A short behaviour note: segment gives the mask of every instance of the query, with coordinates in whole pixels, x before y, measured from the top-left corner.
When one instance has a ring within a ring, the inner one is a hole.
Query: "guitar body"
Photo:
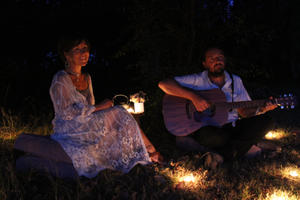
[[[165,125],[168,131],[174,135],[179,136],[185,136],[190,134],[202,127],[210,125],[211,126],[221,126],[227,123],[228,115],[228,109],[233,108],[257,108],[265,105],[271,99],[256,100],[252,101],[226,102],[226,98],[224,93],[219,89],[213,89],[209,90],[195,91],[195,93],[207,100],[211,104],[210,108],[202,112],[197,112],[192,102],[186,99],[170,95],[165,95],[163,99],[163,116]],[[288,108],[294,109],[297,103],[297,99],[292,95],[283,95],[283,97],[277,98],[272,99],[271,103],[280,106],[281,109]]]
[[[212,108],[205,111],[201,113],[197,112],[191,101],[186,99],[170,95],[165,95],[163,99],[163,116],[165,125],[168,131],[174,135],[179,136],[185,136],[190,134],[202,127],[210,125],[213,126],[220,126],[224,125],[227,121],[228,115],[228,111],[225,105],[226,99],[225,94],[219,89],[211,89],[213,90],[194,91],[199,95],[205,99],[213,105]]]

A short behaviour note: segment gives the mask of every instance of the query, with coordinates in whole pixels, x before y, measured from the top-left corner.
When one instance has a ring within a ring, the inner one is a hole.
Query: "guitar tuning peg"
[[[293,105],[291,105],[291,109],[294,109],[296,107]]]

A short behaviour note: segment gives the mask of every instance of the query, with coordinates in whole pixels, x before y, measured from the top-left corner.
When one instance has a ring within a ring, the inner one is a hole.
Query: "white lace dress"
[[[137,123],[131,115],[122,106],[117,106],[101,111],[95,112],[93,90],[90,76],[88,76],[89,86],[89,91],[87,97],[77,91],[68,74],[63,70],[55,74],[50,89],[50,94],[54,107],[55,113],[55,117],[52,122],[54,128],[54,132],[50,137],[60,143],[60,144],[71,159],[76,170],[80,176],[85,176],[89,178],[95,177],[99,171],[107,168],[121,171],[126,173],[137,164],[147,164],[151,162],[144,143]]]

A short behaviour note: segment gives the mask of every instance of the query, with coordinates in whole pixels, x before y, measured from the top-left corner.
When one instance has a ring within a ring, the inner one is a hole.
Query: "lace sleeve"
[[[89,97],[89,102],[91,105],[95,105],[95,100],[94,96],[92,82],[91,77],[88,73],[88,81],[89,89],[90,97],[89,95],[90,99]]]
[[[52,83],[50,90],[50,95],[54,106],[56,117],[58,117],[64,120],[71,120],[73,119],[82,121],[87,116],[91,114],[95,109],[95,107],[89,104],[85,98],[77,92],[75,88],[72,84],[71,80],[68,80],[66,76],[60,77],[55,77]]]

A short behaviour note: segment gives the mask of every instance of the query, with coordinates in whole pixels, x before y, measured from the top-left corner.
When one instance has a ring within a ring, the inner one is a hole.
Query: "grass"
[[[175,148],[175,140],[165,129],[160,116],[160,105],[154,102],[146,108],[147,115],[140,118],[141,126],[159,151],[164,155],[168,162],[165,166],[154,165],[143,166],[137,165],[127,175],[119,172],[110,170],[104,170],[94,179],[81,178],[77,180],[64,180],[32,170],[26,173],[16,172],[15,167],[15,153],[13,149],[14,140],[21,132],[49,135],[52,131],[51,121],[53,113],[27,116],[25,120],[23,115],[10,112],[2,108],[1,113],[0,140],[0,199],[39,199],[58,199],[125,199],[206,199],[245,199],[269,200],[274,199],[300,199],[300,178],[288,174],[293,170],[300,175],[300,141],[296,133],[299,129],[299,108],[292,111],[275,111],[273,115],[277,125],[277,131],[281,133],[282,138],[273,141],[282,147],[281,152],[275,153],[269,152],[252,159],[243,159],[227,163],[213,171],[204,169],[200,153],[188,153],[182,152]],[[190,182],[183,182],[185,175],[189,175]]]

